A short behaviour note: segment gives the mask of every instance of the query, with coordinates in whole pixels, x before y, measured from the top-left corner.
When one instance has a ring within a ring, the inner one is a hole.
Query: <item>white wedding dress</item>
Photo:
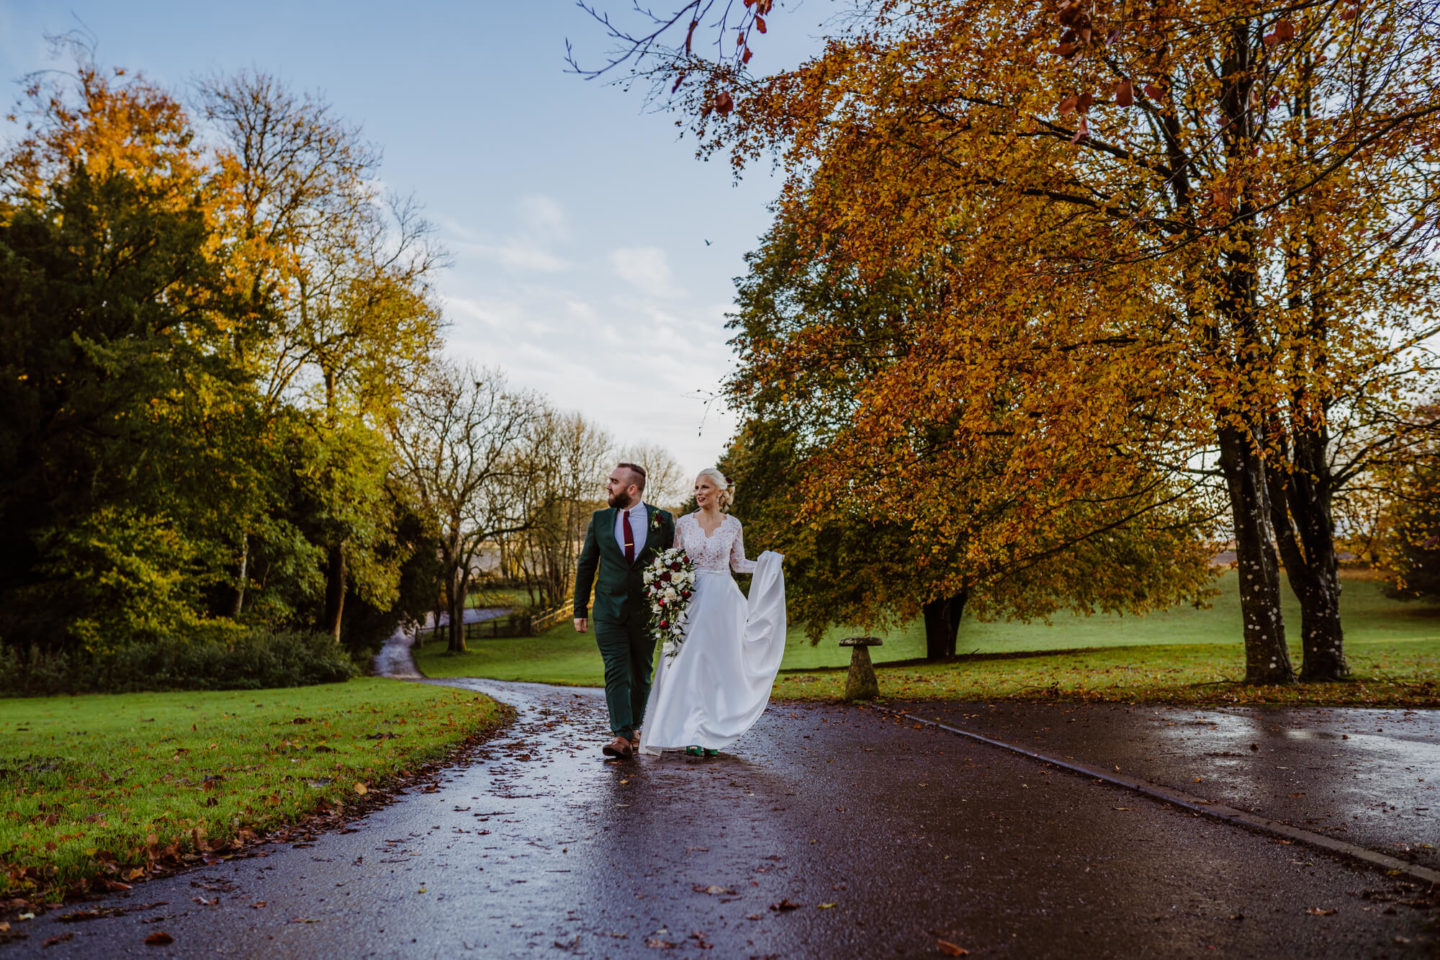
[[[708,538],[693,514],[682,516],[676,523],[674,545],[685,550],[696,570],[696,589],[689,605],[685,639],[674,659],[659,655],[641,732],[640,752],[653,755],[693,745],[716,750],[729,747],[756,722],[765,709],[784,653],[786,625],[782,555],[767,551],[754,562],[745,558],[741,523],[729,514]],[[730,573],[754,573],[747,601]]]

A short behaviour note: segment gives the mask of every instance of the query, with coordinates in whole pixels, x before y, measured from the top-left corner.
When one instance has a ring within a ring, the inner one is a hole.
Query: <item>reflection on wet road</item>
[[[1230,708],[1222,710],[1144,706],[1053,704],[948,704],[910,702],[895,707],[1058,757],[1082,761],[1107,769],[1119,766],[1125,773],[1233,807],[1248,810],[1432,868],[1440,868],[1440,712],[1343,708]]]
[[[0,948],[0,959],[30,953],[61,956],[394,957],[882,957],[934,955],[942,939],[977,957],[1420,956],[1433,944],[1432,914],[1391,901],[1411,894],[1380,875],[1197,817],[948,734],[917,729],[862,708],[777,703],[731,754],[710,762],[668,757],[604,763],[597,748],[607,735],[599,692],[477,681],[446,681],[493,694],[521,708],[517,724],[430,792],[418,790],[340,834],[148,883],[101,905],[149,907],[111,918],[63,925],[55,912],[33,922],[29,941]],[[172,948],[145,948],[143,937],[161,928],[176,938]],[[44,939],[66,933],[74,938],[42,949]]]

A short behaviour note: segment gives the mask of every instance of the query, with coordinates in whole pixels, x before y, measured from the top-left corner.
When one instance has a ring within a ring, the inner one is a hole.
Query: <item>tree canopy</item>
[[[1211,469],[1223,484],[1239,560],[1248,681],[1285,683],[1293,678],[1279,604],[1280,559],[1301,601],[1305,677],[1344,677],[1332,506],[1338,484],[1332,423],[1405,403],[1432,368],[1423,344],[1437,330],[1437,142],[1440,138],[1436,21],[1428,4],[1411,0],[1371,4],[1311,3],[1052,4],[1011,0],[890,0],[869,6],[854,30],[832,37],[821,55],[794,70],[757,78],[714,69],[686,98],[704,153],[727,152],[737,167],[774,155],[788,175],[777,209],[798,230],[804,263],[835,263],[865,284],[895,276],[928,281],[913,301],[906,353],[864,383],[846,412],[854,440],[831,461],[829,499],[840,497],[850,477],[892,475],[896,504],[935,531],[964,524],[959,498],[901,496],[900,489],[944,474],[946,457],[918,454],[927,424],[954,423],[952,456],[991,466],[981,474],[1043,516],[1054,501],[1082,495],[1097,447],[1176,473]],[[873,342],[821,317],[802,338],[743,343],[764,386],[783,396],[804,376],[873,361]],[[716,84],[731,92],[733,111],[714,110]]]

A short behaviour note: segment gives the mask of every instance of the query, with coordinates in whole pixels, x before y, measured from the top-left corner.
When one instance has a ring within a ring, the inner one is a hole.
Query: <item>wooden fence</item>
[[[569,605],[563,605],[550,611],[538,615],[530,612],[518,611],[501,617],[464,624],[465,640],[525,637],[533,637],[568,618],[571,609]],[[448,633],[448,624],[440,624],[427,630],[431,640]]]

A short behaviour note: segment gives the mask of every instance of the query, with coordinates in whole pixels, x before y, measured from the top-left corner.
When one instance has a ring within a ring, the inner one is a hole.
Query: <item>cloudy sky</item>
[[[735,423],[730,413],[711,399],[732,360],[723,323],[744,258],[769,223],[767,206],[778,188],[768,169],[758,169],[736,185],[726,162],[699,162],[671,116],[646,104],[641,94],[568,74],[563,60],[567,38],[582,61],[600,63],[609,47],[600,29],[570,0],[387,0],[254,0],[198,3],[160,0],[0,0],[0,76],[14,101],[24,74],[66,64],[53,58],[45,36],[79,28],[94,38],[98,63],[137,70],[185,97],[196,76],[252,68],[277,75],[294,89],[319,92],[384,151],[382,177],[389,188],[418,198],[454,260],[437,284],[446,306],[451,354],[504,369],[513,384],[541,391],[560,407],[579,410],[624,443],[659,442],[691,473],[717,459]],[[823,4],[813,0],[778,11],[752,66],[783,67],[814,46]],[[630,0],[609,0],[609,8],[623,13]]]

